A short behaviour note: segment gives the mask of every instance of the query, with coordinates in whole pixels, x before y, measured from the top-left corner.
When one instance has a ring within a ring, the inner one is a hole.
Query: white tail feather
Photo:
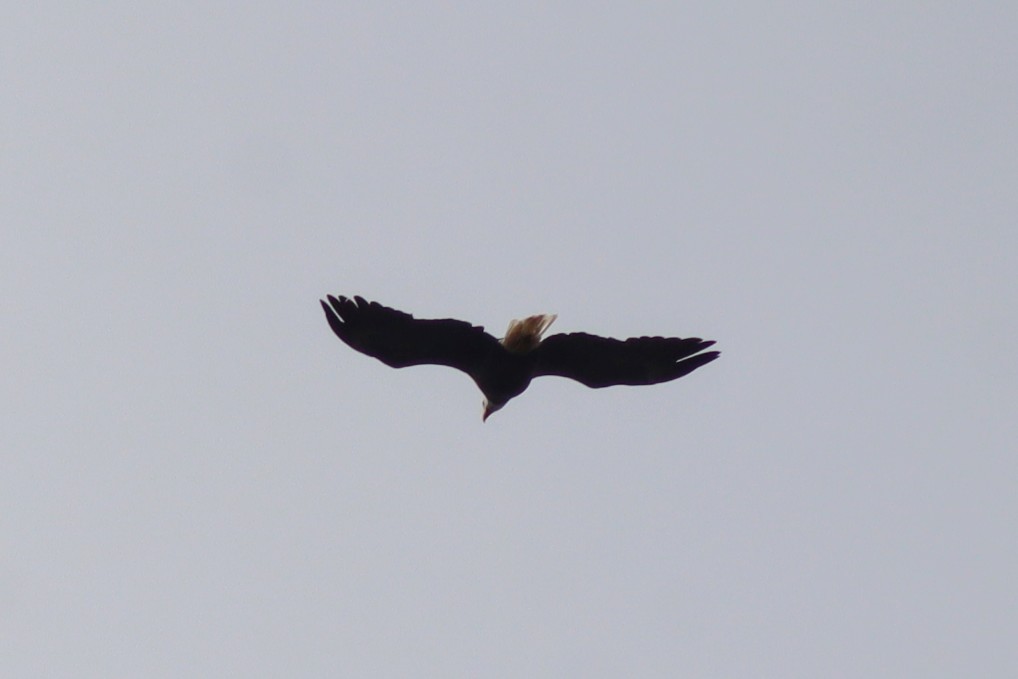
[[[521,320],[515,320],[511,321],[502,342],[507,350],[516,353],[526,353],[536,348],[540,343],[544,333],[558,316],[554,314],[542,314],[527,317]]]

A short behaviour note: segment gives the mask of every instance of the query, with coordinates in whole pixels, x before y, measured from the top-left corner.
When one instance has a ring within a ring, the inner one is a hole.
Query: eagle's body
[[[329,324],[338,337],[351,347],[396,368],[424,364],[446,365],[463,371],[471,377],[485,396],[484,419],[524,391],[535,376],[548,375],[568,377],[594,388],[616,385],[647,385],[674,380],[717,358],[720,352],[699,352],[715,343],[695,338],[638,337],[623,341],[582,333],[557,334],[542,340],[543,334],[555,319],[555,315],[538,315],[511,322],[504,338],[500,341],[477,326],[456,319],[415,319],[411,315],[362,299],[330,296],[322,304]]]

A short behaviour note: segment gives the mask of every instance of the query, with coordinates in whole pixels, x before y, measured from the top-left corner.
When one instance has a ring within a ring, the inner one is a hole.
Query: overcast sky
[[[545,4],[323,3],[63,3],[13,3],[0,25],[0,315],[0,675],[7,677],[1018,677],[1018,358],[1018,7],[1013,3],[736,3]],[[556,331],[715,338],[723,357],[680,381],[654,387],[595,390],[547,377],[482,425],[480,393],[466,376],[437,366],[395,371],[342,345],[328,329],[317,300],[328,293],[362,295],[422,317],[463,317],[500,336],[511,317],[557,312]]]

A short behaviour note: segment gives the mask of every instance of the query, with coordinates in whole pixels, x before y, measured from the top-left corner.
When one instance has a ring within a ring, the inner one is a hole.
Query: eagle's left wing
[[[416,319],[411,315],[356,296],[351,298],[328,295],[328,302],[322,300],[322,306],[331,328],[339,338],[355,350],[376,358],[389,366],[397,368],[425,364],[445,365],[465,372],[475,377],[487,362],[492,352],[505,352],[498,340],[478,326],[457,319]]]

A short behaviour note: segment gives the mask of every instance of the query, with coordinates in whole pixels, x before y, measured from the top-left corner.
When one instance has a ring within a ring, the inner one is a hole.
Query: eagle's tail
[[[502,343],[508,351],[516,353],[525,353],[533,350],[539,345],[543,334],[558,316],[554,314],[542,314],[528,317],[524,319],[511,321]]]

